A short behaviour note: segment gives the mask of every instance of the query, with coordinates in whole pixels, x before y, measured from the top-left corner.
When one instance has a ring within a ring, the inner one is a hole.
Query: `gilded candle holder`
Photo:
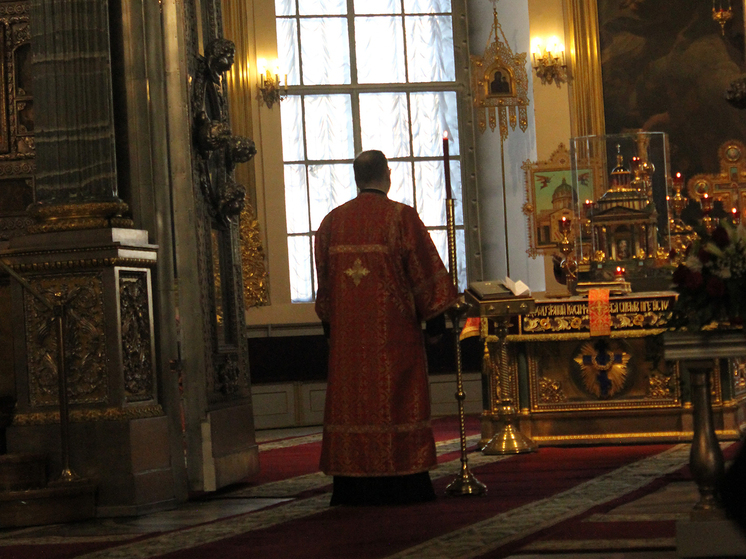
[[[469,469],[466,442],[464,401],[466,396],[463,386],[463,378],[461,348],[459,336],[460,332],[460,319],[468,309],[468,304],[460,303],[448,310],[449,317],[452,323],[455,341],[457,389],[456,396],[458,407],[460,435],[461,466],[459,475],[445,489],[446,494],[451,496],[466,495],[480,496],[485,494],[487,490],[486,486],[475,477]],[[449,197],[446,199],[447,221],[447,232],[449,264],[450,273],[455,287],[458,291],[458,278],[455,227],[455,208],[453,198]]]

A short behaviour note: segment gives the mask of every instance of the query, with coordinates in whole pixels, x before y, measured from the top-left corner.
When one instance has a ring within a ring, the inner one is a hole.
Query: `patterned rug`
[[[696,499],[696,490],[688,472],[689,444],[561,448],[543,447],[536,453],[508,456],[484,456],[473,447],[479,442],[479,419],[470,417],[467,426],[470,471],[489,488],[483,497],[446,497],[444,488],[458,475],[461,468],[457,418],[448,418],[435,422],[439,467],[431,473],[439,498],[434,502],[398,507],[328,507],[332,479],[317,471],[320,443],[320,434],[266,441],[260,445],[261,474],[253,482],[236,486],[178,510],[138,519],[136,531],[131,524],[113,519],[72,526],[0,531],[0,557],[6,559],[94,559],[199,558],[244,559],[251,557],[279,559],[496,558],[515,555],[623,551],[674,550],[675,520],[686,517]],[[223,511],[207,522],[203,514],[213,506]],[[204,513],[192,523],[184,519],[191,509]],[[726,458],[735,451],[734,444],[725,444]],[[241,512],[244,504],[253,503],[256,510]]]

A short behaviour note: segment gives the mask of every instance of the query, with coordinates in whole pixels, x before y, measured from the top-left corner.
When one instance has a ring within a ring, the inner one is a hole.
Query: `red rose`
[[[692,290],[700,288],[704,282],[702,274],[699,272],[690,272],[685,282],[685,286],[689,289],[693,289]]]
[[[715,276],[711,276],[707,281],[706,290],[709,296],[716,298],[719,298],[725,295],[726,291],[726,287],[724,282],[719,278]]]
[[[697,257],[704,265],[712,260],[712,255],[707,251],[703,248],[702,248],[698,251],[697,256]]]
[[[727,231],[722,226],[718,226],[713,232],[711,237],[714,243],[721,249],[727,247],[730,243],[730,239]]]
[[[688,278],[691,273],[690,269],[686,265],[680,264],[676,269],[673,274],[672,279],[675,284],[681,286],[686,284]]]

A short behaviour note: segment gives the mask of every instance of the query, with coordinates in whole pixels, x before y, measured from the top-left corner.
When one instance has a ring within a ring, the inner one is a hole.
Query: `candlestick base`
[[[465,463],[462,463],[461,474],[448,485],[445,490],[446,494],[450,496],[470,495],[479,496],[486,494],[487,490],[486,486],[474,477]]]
[[[500,432],[495,435],[487,444],[482,451],[484,455],[499,455],[514,454],[534,452],[538,449],[536,443],[522,433],[511,423],[506,423]]]

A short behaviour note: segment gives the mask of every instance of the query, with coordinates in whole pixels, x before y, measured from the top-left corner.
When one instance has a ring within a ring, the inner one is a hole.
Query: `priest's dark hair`
[[[354,161],[353,165],[355,181],[360,189],[373,182],[387,178],[388,164],[386,156],[380,150],[369,150],[360,153]]]

